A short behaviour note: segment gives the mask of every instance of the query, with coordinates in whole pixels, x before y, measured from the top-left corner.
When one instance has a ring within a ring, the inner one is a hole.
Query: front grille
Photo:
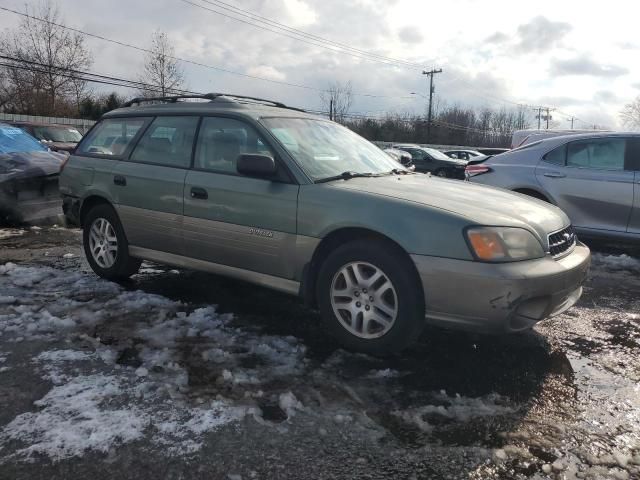
[[[549,253],[554,257],[559,257],[569,252],[576,245],[577,237],[572,226],[571,225],[566,228],[557,232],[553,233],[548,236],[549,244]]]

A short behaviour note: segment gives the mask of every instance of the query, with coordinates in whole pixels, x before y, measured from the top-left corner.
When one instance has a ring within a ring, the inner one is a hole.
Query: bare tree
[[[626,105],[620,113],[620,116],[624,125],[629,128],[636,129],[640,128],[640,95],[636,99]]]
[[[175,52],[174,48],[170,43],[167,34],[161,31],[156,31],[152,36],[151,48],[146,57],[143,72],[140,77],[140,81],[151,86],[142,90],[141,92],[143,96],[151,96],[159,94],[165,96],[174,93],[181,89],[184,83],[184,73],[178,62],[175,58]]]
[[[323,104],[325,111],[328,111],[331,119],[341,123],[345,122],[348,113],[353,101],[352,86],[350,80],[344,84],[336,81],[331,84],[326,90],[320,93],[320,98]]]
[[[14,66],[4,68],[5,86],[10,93],[12,107],[23,112],[45,115],[62,114],[67,113],[70,104],[75,104],[76,110],[87,84],[76,72],[88,69],[93,62],[91,54],[84,44],[84,35],[65,30],[58,6],[50,0],[43,0],[36,8],[25,7],[26,16],[21,21],[17,29],[8,31],[0,40],[0,52],[7,57]]]

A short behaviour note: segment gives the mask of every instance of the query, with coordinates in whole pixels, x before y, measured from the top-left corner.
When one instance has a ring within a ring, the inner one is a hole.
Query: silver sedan
[[[525,194],[555,204],[567,213],[578,234],[588,237],[630,242],[640,244],[640,134],[626,133],[593,133],[558,137],[545,139],[468,166],[467,177],[471,182],[500,187]]]

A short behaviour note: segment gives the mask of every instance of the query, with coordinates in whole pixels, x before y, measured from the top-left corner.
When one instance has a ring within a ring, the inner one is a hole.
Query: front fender
[[[333,188],[329,185],[320,184],[300,186],[298,213],[298,234],[322,239],[336,230],[347,228],[359,228],[369,230],[389,238],[399,245],[409,254],[425,255],[473,260],[463,235],[464,228],[469,225],[469,221],[463,217],[452,212],[396,198],[361,191]]]

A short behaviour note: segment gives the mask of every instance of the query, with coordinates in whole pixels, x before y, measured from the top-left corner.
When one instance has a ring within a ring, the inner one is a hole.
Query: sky
[[[227,4],[270,19],[292,28],[374,54],[395,59],[391,64],[321,47],[234,20],[232,14],[205,0],[61,0],[57,1],[66,25],[140,47],[148,47],[154,30],[166,31],[179,57],[219,68],[183,64],[188,90],[203,92],[225,92],[269,98],[302,108],[321,109],[320,91],[335,81],[351,82],[354,96],[351,112],[373,116],[395,113],[425,113],[428,84],[422,69],[441,68],[443,72],[435,76],[435,104],[514,109],[517,103],[532,106],[541,105],[557,109],[552,114],[555,127],[569,128],[572,115],[577,128],[592,128],[594,124],[620,129],[619,111],[640,93],[640,38],[637,33],[637,9],[630,0],[575,0],[523,2],[496,0],[420,0],[222,0]],[[143,52],[88,37],[86,43],[94,57],[93,72],[137,80],[144,60]],[[7,12],[0,12],[0,29],[15,28],[20,18]],[[0,6],[24,11],[25,0],[0,0]],[[262,78],[258,79],[224,72],[219,69]],[[120,89],[125,96],[133,96],[135,91]]]

